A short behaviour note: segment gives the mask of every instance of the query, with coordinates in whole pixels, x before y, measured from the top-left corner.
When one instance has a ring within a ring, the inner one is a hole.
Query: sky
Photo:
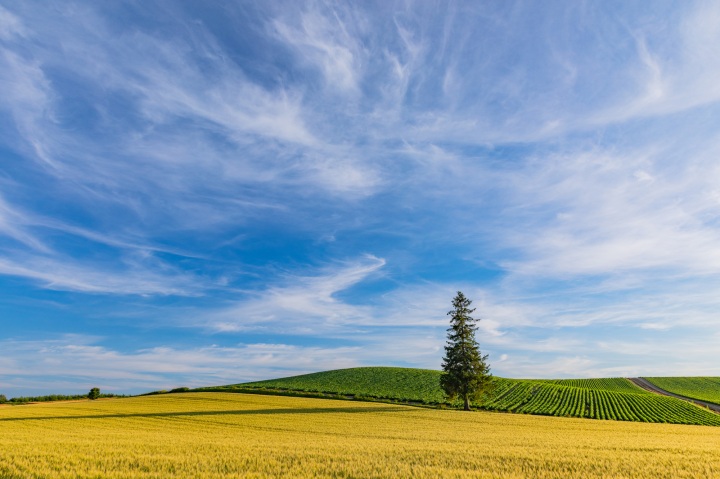
[[[720,4],[713,2],[574,1],[570,2],[417,1],[53,2],[0,0],[0,393],[7,395],[81,394],[96,386],[106,393],[138,393],[161,389],[228,384],[348,367],[380,365],[440,369],[452,297],[460,290],[474,302],[480,347],[496,376],[518,378],[720,375]]]

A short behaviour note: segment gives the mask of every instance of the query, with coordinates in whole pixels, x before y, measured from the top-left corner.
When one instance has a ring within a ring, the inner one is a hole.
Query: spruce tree
[[[458,291],[452,303],[454,309],[446,313],[451,317],[445,349],[446,353],[442,365],[443,373],[440,379],[441,386],[447,396],[452,400],[458,397],[463,400],[465,410],[470,410],[470,401],[479,399],[490,390],[492,383],[492,377],[487,361],[487,355],[482,356],[479,349],[479,345],[475,339],[476,323],[480,319],[474,319],[471,315],[476,309],[470,309],[471,301]]]

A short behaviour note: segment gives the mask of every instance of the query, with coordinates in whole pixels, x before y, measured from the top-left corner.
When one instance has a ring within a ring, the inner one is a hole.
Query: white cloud
[[[195,296],[201,294],[210,284],[190,274],[168,267],[158,267],[149,256],[144,263],[129,258],[123,268],[88,262],[84,263],[69,257],[52,258],[52,257],[22,255],[14,258],[0,258],[0,274],[25,278],[37,282],[40,286],[51,290],[74,291],[92,294],[149,295],[168,295]]]
[[[717,148],[712,144],[694,148],[693,160],[680,165],[665,162],[674,155],[674,150],[651,152],[638,151],[614,154],[600,152],[582,153],[564,153],[531,165],[526,173],[514,175],[514,201],[518,214],[512,220],[525,219],[525,228],[508,231],[507,237],[526,254],[522,262],[508,262],[507,267],[533,275],[620,274],[634,270],[665,268],[675,272],[705,274],[715,271],[720,264],[720,233],[713,225],[713,218],[720,216],[720,210],[711,198],[720,173],[711,160]]]
[[[183,253],[172,249],[141,244],[65,224],[58,220],[41,217],[18,210],[7,202],[0,193],[0,238],[4,236],[15,240],[16,244],[0,253],[0,274],[30,279],[42,287],[53,290],[74,291],[94,294],[99,293],[149,295],[197,295],[213,284],[206,279],[202,279],[171,266],[157,257],[155,253],[168,252],[179,256]],[[104,262],[97,258],[91,262],[62,252],[41,238],[48,230],[105,245],[117,247],[124,252],[121,257]]]
[[[270,328],[276,332],[308,334],[319,334],[343,325],[365,325],[372,314],[367,307],[349,304],[338,299],[337,294],[363,281],[381,269],[387,263],[383,259],[368,255],[361,260],[343,263],[320,272],[312,276],[289,276],[281,284],[260,292],[256,296],[219,311],[205,315],[204,325],[222,331],[239,331],[261,328]]]
[[[227,61],[227,53],[208,30],[194,24],[193,34],[183,38],[166,38],[137,31],[122,33],[112,32],[106,21],[88,8],[78,8],[65,14],[64,23],[73,26],[71,33],[58,26],[56,21],[40,16],[32,24],[43,31],[44,43],[31,43],[23,57],[6,48],[0,82],[7,93],[5,106],[12,111],[24,144],[15,147],[30,149],[34,158],[51,167],[50,173],[65,181],[75,181],[80,187],[73,194],[91,196],[109,203],[123,202],[132,207],[127,194],[119,195],[118,190],[145,194],[162,192],[174,202],[183,201],[189,191],[205,190],[210,183],[201,179],[213,178],[212,188],[219,198],[230,195],[241,185],[258,185],[277,192],[289,186],[306,190],[311,184],[318,193],[359,198],[376,190],[382,179],[377,167],[356,158],[357,154],[324,133],[321,141],[312,131],[314,124],[325,121],[309,108],[301,88],[282,83],[268,84],[251,80],[239,64]],[[63,125],[64,116],[55,114],[67,102],[77,101],[77,93],[63,90],[48,80],[43,70],[70,70],[89,90],[87,97],[99,118],[97,128],[103,138],[88,138]],[[123,97],[129,114],[139,116],[134,124],[122,124],[111,104],[113,97]],[[60,43],[64,46],[60,55],[47,46]],[[210,208],[202,208],[195,219],[211,214]]]
[[[50,252],[49,248],[38,238],[27,230],[24,224],[26,221],[26,214],[18,211],[7,203],[0,193],[0,235],[4,235],[14,239],[32,249],[46,253]]]
[[[334,8],[328,8],[326,12],[311,8],[301,13],[296,19],[275,19],[272,23],[272,28],[279,39],[286,43],[289,48],[296,50],[299,62],[309,63],[322,72],[327,88],[331,90],[335,89],[352,93],[358,90],[361,79],[365,52],[359,42],[355,31],[363,22],[358,17],[359,12],[355,12],[350,22],[343,19],[340,12]]]
[[[302,117],[301,98],[295,93],[282,90],[270,91],[247,80],[240,70],[230,69],[219,72],[219,79],[209,83],[205,73],[189,58],[176,59],[178,45],[164,45],[152,37],[141,37],[133,41],[129,51],[141,48],[155,50],[156,61],[145,64],[134,64],[129,71],[113,72],[118,82],[116,86],[133,90],[143,96],[143,110],[149,118],[159,123],[170,122],[173,115],[209,121],[223,128],[230,137],[250,135],[257,135],[312,146],[316,141],[305,126]],[[142,79],[134,84],[124,82],[137,75]]]
[[[0,107],[10,112],[15,122],[16,128],[27,141],[23,146],[19,140],[8,135],[3,135],[11,145],[29,152],[46,166],[58,170],[60,165],[53,159],[49,152],[52,140],[46,136],[44,126],[52,122],[52,106],[51,102],[52,92],[50,83],[42,70],[40,62],[30,59],[26,59],[8,49],[0,48],[0,87],[6,93],[0,97]]]
[[[439,349],[434,339],[411,333],[400,338],[377,338],[377,342],[370,341],[348,346],[305,346],[276,343],[239,344],[231,346],[210,345],[184,348],[162,346],[122,352],[112,348],[100,345],[102,338],[79,335],[67,335],[54,339],[30,340],[0,339],[0,348],[15,359],[11,361],[0,361],[0,373],[3,377],[3,393],[7,395],[55,393],[82,393],[91,387],[99,387],[106,392],[141,392],[185,386],[194,387],[220,385],[290,376],[326,370],[363,366],[395,364],[422,360],[425,367],[439,368]]]
[[[26,30],[21,20],[15,15],[0,5],[0,39],[7,40],[11,40],[18,37],[24,37],[26,34]]]
[[[125,352],[97,345],[98,338],[70,335],[56,339],[31,341],[1,340],[0,345],[5,353],[16,358],[16,362],[8,364],[0,363],[0,375],[6,378],[3,382],[3,393],[11,397],[15,391],[32,390],[57,393],[82,393],[91,387],[99,387],[105,392],[140,392],[184,386],[193,387],[219,385],[293,375],[321,370],[357,366],[365,355],[360,349],[353,347],[328,348],[295,346],[282,344],[253,344],[224,347],[212,345],[187,349],[161,347]]]
[[[624,340],[615,336],[600,340],[588,340],[565,348],[555,353],[532,352],[521,349],[511,352],[505,360],[495,362],[494,374],[503,377],[526,378],[589,378],[655,376],[718,376],[717,353],[714,343],[716,336],[709,336],[707,340],[698,341],[696,337],[679,337],[659,332],[650,337]]]
[[[618,102],[609,108],[590,116],[590,125],[619,122],[644,117],[663,116],[714,103],[720,100],[720,87],[715,79],[720,71],[720,37],[718,33],[720,25],[720,8],[713,3],[699,2],[667,31],[645,31],[640,26],[633,32],[637,48],[637,66],[630,66],[636,80],[637,89],[633,98],[618,98]]]

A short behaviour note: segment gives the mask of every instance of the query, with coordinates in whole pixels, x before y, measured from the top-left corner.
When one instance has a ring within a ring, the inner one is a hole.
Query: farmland
[[[587,420],[484,412],[469,413],[377,403],[218,393],[183,393],[79,403],[53,403],[0,408],[0,478],[158,478],[175,477],[212,478],[239,477],[381,477],[409,478],[464,477],[502,478],[526,477],[547,478],[576,477],[580,478],[623,477],[672,478],[720,477],[720,428]]]
[[[270,389],[278,389],[348,395],[371,398],[418,402],[429,404],[437,404],[445,401],[439,385],[440,372],[433,370],[385,367],[362,367],[321,372],[286,378],[234,385],[229,387],[240,387]]]
[[[637,387],[624,378],[569,380],[518,380],[495,378],[495,387],[493,393],[474,405],[487,410],[529,414],[629,421],[687,424],[720,426],[720,416],[702,408],[678,399],[658,396]],[[311,393],[334,394],[349,397],[399,401],[435,405],[442,404],[444,400],[439,384],[440,371],[400,368],[377,368],[356,368],[323,372],[287,378],[228,386],[216,389],[220,391],[245,390],[270,391],[293,391]]]
[[[690,398],[702,400],[720,405],[720,377],[646,377],[645,379],[660,388],[672,393]]]
[[[624,378],[602,378],[598,379],[573,379],[551,380],[541,380],[538,382],[546,382],[559,385],[575,387],[587,389],[601,390],[617,392],[642,393],[648,393],[644,389],[640,388]]]
[[[541,383],[528,381],[517,384],[505,394],[488,400],[481,404],[484,409],[520,413],[630,421],[653,422],[664,422],[682,424],[720,425],[720,416],[681,400],[644,393],[628,393]]]

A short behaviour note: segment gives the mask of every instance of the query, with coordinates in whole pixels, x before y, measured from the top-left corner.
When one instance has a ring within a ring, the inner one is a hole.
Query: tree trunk
[[[470,407],[469,400],[468,396],[465,396],[464,399],[464,410],[466,411],[470,411]]]

